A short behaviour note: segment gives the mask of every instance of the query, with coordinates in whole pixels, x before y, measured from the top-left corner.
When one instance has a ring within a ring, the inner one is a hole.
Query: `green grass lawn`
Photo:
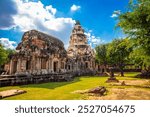
[[[94,76],[92,77],[84,76],[82,77],[77,77],[71,82],[54,82],[39,84],[34,84],[19,86],[14,86],[2,87],[1,86],[0,91],[2,91],[10,89],[19,89],[27,91],[27,93],[19,95],[6,98],[4,99],[15,100],[13,99],[22,100],[72,100],[81,99],[85,99],[85,95],[75,93],[71,93],[77,90],[84,90],[93,88],[99,86],[107,86],[105,87],[109,88],[113,87],[111,86],[107,83],[105,83],[108,77],[98,77]],[[122,80],[126,80],[137,79],[132,77],[138,73],[127,73],[126,72],[125,77],[117,77],[117,79]]]

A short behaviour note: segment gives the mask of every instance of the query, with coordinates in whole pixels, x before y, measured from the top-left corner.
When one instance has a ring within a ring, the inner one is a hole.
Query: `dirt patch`
[[[145,88],[150,87],[150,80],[119,80],[119,82],[117,83],[112,83],[109,85],[117,86],[121,86],[122,84],[122,82],[124,82],[126,86],[138,86],[136,87],[141,86],[142,89],[142,87]]]
[[[113,88],[112,87],[109,91],[111,94],[104,96],[101,97],[97,96],[89,96],[88,99],[90,100],[94,100],[92,99],[97,100],[150,100],[150,91],[142,89],[129,88],[125,89]]]
[[[118,83],[113,83],[109,85],[120,86],[117,88],[115,87],[114,89],[113,87],[108,89],[109,94],[101,97],[95,96],[89,96],[88,99],[92,99],[107,100],[150,100],[150,90],[146,90],[145,88],[150,88],[150,80],[144,80],[146,79],[141,80],[119,80],[121,81]],[[125,86],[129,86],[133,86],[133,88],[129,88],[129,87],[128,88],[124,87]],[[119,87],[122,86],[122,83],[124,81],[125,85],[124,84],[123,87]]]
[[[74,92],[74,93],[78,93],[86,95],[87,98],[85,99],[90,100],[150,100],[150,90],[145,89],[148,88],[150,88],[150,80],[147,80],[143,79],[145,80],[120,80],[119,83],[114,83],[108,84],[112,87],[107,88],[108,92],[107,95],[101,96],[93,94],[91,95],[92,94],[87,94],[88,92],[88,90],[79,90]],[[122,82],[124,81],[125,85],[122,85]],[[125,87],[127,86],[132,86],[130,87]],[[116,87],[117,85],[119,87]],[[114,85],[115,87],[113,87]]]

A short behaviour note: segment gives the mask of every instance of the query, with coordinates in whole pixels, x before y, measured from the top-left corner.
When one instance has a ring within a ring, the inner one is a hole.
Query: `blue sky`
[[[89,40],[89,44],[91,44],[94,48],[95,44],[106,42],[105,43],[109,42],[113,39],[115,38],[119,38],[124,36],[121,32],[120,30],[115,30],[115,27],[117,20],[116,21],[117,15],[112,13],[114,13],[114,11],[123,12],[127,9],[128,1],[130,0],[0,0],[0,39],[1,43],[7,47],[14,48],[21,40],[22,35],[25,31],[33,29],[35,29],[57,37],[63,41],[66,47],[68,46],[69,38],[72,29],[74,24],[75,20],[79,20],[81,24],[85,30],[85,32]]]

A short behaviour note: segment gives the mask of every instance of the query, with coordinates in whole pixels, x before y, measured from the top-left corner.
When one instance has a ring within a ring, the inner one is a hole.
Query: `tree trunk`
[[[124,77],[124,73],[123,68],[124,68],[123,64],[121,64],[119,65],[121,77]]]
[[[121,77],[124,77],[124,72],[121,68],[121,71],[120,69]]]
[[[107,72],[106,63],[104,66],[104,73],[106,73]]]

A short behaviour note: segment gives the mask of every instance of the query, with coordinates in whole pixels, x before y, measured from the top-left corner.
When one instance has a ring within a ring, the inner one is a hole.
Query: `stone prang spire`
[[[87,41],[86,35],[84,34],[84,30],[81,25],[79,21],[76,21],[76,22],[73,29],[70,37],[69,46],[67,50],[68,60],[68,66],[70,63],[70,67],[68,68],[72,68],[72,70],[78,71],[82,72],[83,68],[85,71],[93,70],[94,69],[95,61],[94,52],[88,44]]]

